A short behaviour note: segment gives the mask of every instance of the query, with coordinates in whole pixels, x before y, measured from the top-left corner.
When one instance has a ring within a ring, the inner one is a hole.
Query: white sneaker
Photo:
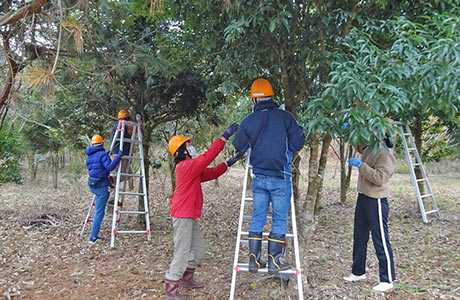
[[[358,281],[366,279],[366,275],[365,274],[357,276],[352,273],[348,276],[347,277],[343,277],[344,280],[351,282]]]
[[[379,292],[386,292],[392,289],[393,289],[393,283],[385,282],[380,282],[379,284],[373,287],[373,290]]]

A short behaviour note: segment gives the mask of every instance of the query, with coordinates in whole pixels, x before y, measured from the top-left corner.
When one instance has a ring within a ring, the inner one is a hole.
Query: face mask
[[[191,157],[195,157],[196,155],[196,151],[195,147],[194,147],[191,145],[187,147],[187,150],[189,154]]]

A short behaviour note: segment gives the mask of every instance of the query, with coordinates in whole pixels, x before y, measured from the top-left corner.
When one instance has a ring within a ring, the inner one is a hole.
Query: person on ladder
[[[123,109],[118,112],[118,120],[113,126],[111,130],[111,142],[114,139],[120,120],[131,121],[131,115],[128,110]],[[115,141],[113,148],[110,153],[112,159],[114,159],[118,152],[120,147],[120,141]],[[124,138],[131,138],[133,129],[132,125],[125,125],[124,134]],[[122,148],[124,153],[129,155],[131,143],[124,140]],[[128,160],[122,160],[121,163],[121,173],[126,173],[128,168],[129,162]],[[110,184],[110,188],[115,188],[115,179],[116,175],[109,176]],[[114,199],[115,198],[111,197],[108,203],[110,205],[114,205]],[[126,176],[120,176],[120,182],[126,181]],[[121,135],[118,136],[120,139]]]
[[[92,193],[96,196],[95,201],[95,210],[89,242],[93,244],[102,239],[98,235],[102,221],[104,217],[106,204],[109,196],[108,185],[109,187],[109,172],[115,169],[119,163],[121,158],[124,154],[123,151],[119,151],[117,156],[112,160],[104,148],[104,141],[101,135],[96,134],[92,137],[91,146],[86,147],[86,154],[87,156],[86,163],[88,170],[89,177],[88,181],[88,185]]]
[[[389,240],[387,218],[388,220],[389,207],[387,198],[390,193],[389,185],[389,181],[395,170],[396,161],[392,153],[393,144],[387,132],[384,141],[388,149],[381,147],[374,153],[370,151],[368,145],[361,145],[357,147],[357,151],[361,154],[361,160],[353,157],[349,161],[349,165],[358,168],[359,172],[357,187],[358,195],[354,218],[353,251],[353,256],[352,273],[343,279],[352,282],[366,279],[365,271],[366,263],[367,244],[369,239],[369,232],[371,232],[374,246],[379,263],[379,271],[380,283],[373,288],[374,291],[385,292],[393,288],[393,282],[395,279],[395,273],[392,249]]]
[[[251,87],[251,96],[254,106],[254,112],[243,120],[236,134],[233,143],[237,152],[241,151],[249,145],[251,149],[250,160],[254,176],[252,181],[253,207],[252,219],[248,236],[249,242],[249,272],[256,272],[260,268],[265,268],[265,263],[260,259],[263,230],[265,224],[270,203],[272,203],[272,229],[268,239],[268,270],[270,274],[276,274],[281,270],[289,269],[289,262],[279,262],[283,251],[287,229],[287,218],[290,206],[292,191],[291,172],[290,165],[292,158],[291,152],[300,150],[304,146],[305,138],[302,127],[298,125],[294,117],[288,112],[279,108],[273,100],[274,94],[271,84],[265,79],[260,78],[254,81]]]
[[[176,164],[176,187],[170,203],[174,234],[174,257],[165,278],[165,298],[171,300],[187,299],[179,293],[179,285],[185,288],[202,288],[204,284],[194,279],[195,269],[200,263],[205,254],[205,247],[198,221],[201,216],[203,203],[203,196],[201,188],[201,182],[209,181],[217,178],[226,172],[227,168],[231,166],[238,160],[243,157],[245,153],[240,153],[227,161],[211,168],[207,167],[223,149],[227,140],[238,128],[238,124],[232,124],[225,131],[219,139],[215,140],[209,149],[203,154],[195,158],[196,150],[191,144],[192,140],[180,135],[172,137],[169,142],[169,150]]]

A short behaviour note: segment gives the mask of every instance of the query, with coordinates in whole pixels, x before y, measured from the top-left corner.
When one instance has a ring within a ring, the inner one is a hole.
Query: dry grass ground
[[[52,189],[51,180],[43,170],[39,180],[21,185],[7,184],[0,187],[0,297],[7,299],[162,299],[164,286],[163,277],[172,258],[172,239],[169,206],[170,189],[164,175],[156,175],[150,186],[150,204],[152,212],[152,241],[148,243],[143,235],[125,235],[116,240],[116,249],[109,250],[110,229],[107,223],[103,224],[101,234],[107,240],[97,245],[88,245],[88,230],[82,238],[79,234],[91,197],[83,178],[74,185],[61,179],[58,190]],[[368,250],[368,280],[353,284],[343,282],[342,277],[350,273],[352,244],[353,212],[356,195],[354,180],[346,203],[339,204],[338,180],[333,178],[332,168],[326,176],[323,207],[316,231],[302,252],[303,273],[308,284],[305,299],[460,299],[460,193],[459,174],[430,176],[431,182],[444,218],[424,225],[421,220],[408,174],[396,174],[392,179],[389,226],[396,266],[397,280],[393,291],[385,295],[372,292],[371,287],[378,282],[378,266],[371,241]],[[205,206],[201,221],[203,233],[208,246],[206,258],[196,275],[207,283],[204,289],[182,291],[191,299],[228,299],[229,294],[240,198],[242,167],[233,169],[219,180],[219,187],[213,182],[204,184]],[[287,288],[283,288],[279,281],[268,276],[243,274],[238,276],[237,299],[297,299],[294,281]],[[302,183],[302,191],[307,187]]]

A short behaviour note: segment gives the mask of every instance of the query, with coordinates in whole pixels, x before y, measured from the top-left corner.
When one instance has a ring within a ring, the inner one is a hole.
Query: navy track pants
[[[389,209],[387,198],[376,199],[359,193],[355,210],[354,229],[353,252],[353,258],[352,273],[359,276],[365,274],[367,246],[369,238],[369,232],[371,232],[374,246],[379,263],[379,268],[380,282],[392,282],[395,278],[395,273],[392,249],[389,241],[387,220]]]

